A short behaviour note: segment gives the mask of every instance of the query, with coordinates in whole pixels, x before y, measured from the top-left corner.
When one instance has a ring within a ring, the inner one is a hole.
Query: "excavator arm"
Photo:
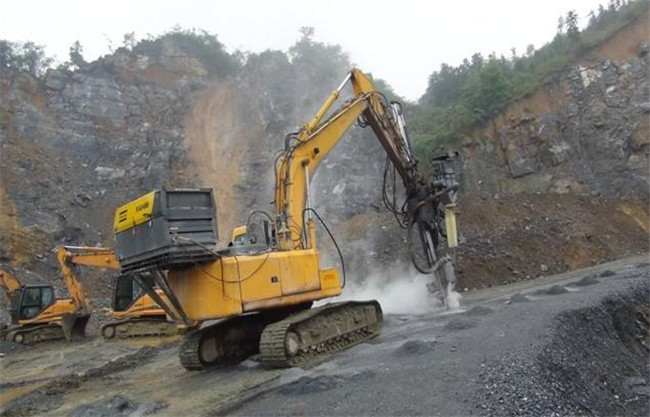
[[[119,263],[116,258],[113,250],[104,248],[67,246],[61,245],[56,248],[57,257],[64,280],[76,309],[73,313],[67,313],[62,316],[62,329],[67,340],[75,340],[81,338],[85,333],[85,328],[89,319],[91,311],[91,307],[84,293],[82,285],[76,276],[75,269],[76,265],[83,265],[95,267],[104,267],[114,269],[119,269]]]
[[[451,181],[429,181],[418,171],[417,160],[413,157],[400,106],[396,103],[389,103],[385,96],[375,89],[371,80],[358,69],[353,69],[339,87],[333,91],[311,121],[304,125],[298,133],[288,136],[285,141],[285,149],[279,157],[276,170],[275,201],[278,245],[280,250],[294,250],[298,241],[303,247],[315,248],[314,222],[310,217],[304,222],[305,213],[310,204],[309,197],[309,182],[320,163],[337,144],[349,127],[358,119],[362,126],[370,126],[387,154],[388,159],[401,178],[406,191],[406,203],[399,212],[409,232],[410,247],[418,245],[420,262],[412,252],[412,259],[417,269],[424,273],[435,273],[444,265],[442,250],[456,245],[455,218],[452,211],[457,186]],[[351,82],[355,96],[346,102],[324,121],[323,119],[340,95],[347,82]],[[447,277],[442,277],[444,281],[453,281],[453,272],[447,264]],[[410,241],[416,229],[421,244],[417,245]],[[444,237],[453,237],[444,245]],[[303,229],[303,223],[307,224],[307,234]]]
[[[23,287],[23,285],[10,268],[6,266],[0,266],[0,288],[3,288],[9,303],[11,305],[15,296]]]
[[[75,266],[81,265],[95,267],[102,267],[112,269],[119,269],[120,265],[116,258],[113,250],[105,248],[69,246],[59,245],[56,250],[57,257],[64,280],[71,297],[77,306],[82,312],[86,313],[90,311],[90,305],[83,291],[83,288],[75,273]]]

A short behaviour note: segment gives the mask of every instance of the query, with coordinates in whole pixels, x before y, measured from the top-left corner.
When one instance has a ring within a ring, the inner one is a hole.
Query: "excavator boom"
[[[119,269],[119,264],[115,258],[114,253],[111,249],[90,247],[67,246],[61,245],[56,248],[57,257],[64,280],[71,296],[82,314],[87,314],[90,310],[90,305],[83,291],[82,285],[78,279],[74,270],[75,265],[83,265],[95,267],[102,267],[114,269]]]
[[[291,250],[297,247],[296,242],[305,247],[313,247],[315,239],[303,230],[304,223],[312,230],[311,219],[305,220],[305,211],[309,212],[309,181],[321,162],[337,144],[346,130],[357,120],[363,126],[370,126],[387,154],[388,161],[399,175],[406,191],[406,201],[402,209],[388,207],[398,215],[408,231],[409,247],[414,265],[420,272],[435,275],[434,284],[429,288],[438,295],[442,302],[446,302],[447,286],[455,280],[449,257],[444,252],[449,248],[456,246],[456,225],[453,211],[457,186],[453,180],[449,181],[449,170],[445,178],[440,177],[433,181],[427,179],[418,170],[417,161],[413,156],[399,102],[389,103],[385,96],[376,90],[370,79],[358,69],[353,69],[339,87],[333,91],[311,121],[303,126],[298,133],[288,137],[278,163],[275,188],[276,221],[280,224],[278,236],[280,250]],[[347,82],[351,83],[355,94],[354,98],[346,102],[324,121],[323,116],[330,110]],[[416,230],[418,239],[414,239]]]
[[[8,302],[11,306],[16,295],[23,287],[23,285],[20,281],[15,275],[14,271],[10,268],[8,266],[0,265],[0,288],[3,288],[7,297]]]

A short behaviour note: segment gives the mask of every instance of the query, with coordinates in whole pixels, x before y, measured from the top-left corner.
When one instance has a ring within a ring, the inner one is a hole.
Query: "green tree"
[[[532,57],[535,52],[535,48],[533,44],[529,44],[526,49],[526,56],[530,58],[531,57]]]
[[[289,56],[296,75],[296,88],[303,93],[303,100],[310,102],[314,100],[318,100],[329,93],[332,87],[341,81],[350,66],[347,54],[343,52],[340,46],[324,44],[313,39],[315,32],[312,27],[302,27],[299,31],[301,36],[297,42],[289,48]]]
[[[137,44],[137,43],[134,32],[130,32],[123,35],[123,47],[129,50],[133,50],[133,49]]]
[[[0,40],[0,70],[4,70],[16,67],[16,58],[14,48],[12,43],[8,41],[4,40]]]
[[[597,19],[595,14],[593,10],[591,11],[590,11],[588,15],[589,17],[589,21],[588,26],[591,27],[595,27],[597,24]]]
[[[46,56],[43,46],[34,44],[33,42],[26,42],[18,47],[19,52],[16,56],[16,64],[19,69],[25,71],[34,76],[37,77],[41,76],[49,67],[53,61],[53,59]]]
[[[580,33],[577,13],[572,11],[558,19],[558,33],[552,41],[536,50],[533,45],[527,46],[525,56],[513,54],[508,59],[491,54],[485,59],[477,53],[470,60],[466,59],[458,66],[443,65],[429,77],[429,84],[425,93],[414,108],[409,110],[408,118],[414,144],[418,151],[431,151],[437,146],[457,141],[469,134],[479,123],[483,123],[503,109],[508,103],[529,93],[541,85],[557,78],[574,62],[621,30],[626,25],[646,13],[650,4],[648,0],[629,1],[611,0],[607,7],[599,6],[597,13],[592,13],[589,27]]]
[[[69,49],[69,57],[71,65],[77,68],[80,68],[86,65],[86,62],[83,56],[83,48],[80,42],[77,39]]]
[[[421,101],[427,104],[435,106],[443,106],[451,104],[457,101],[460,96],[460,88],[464,79],[462,72],[458,69],[443,62],[439,71],[434,72],[429,78],[429,85]]]
[[[464,99],[471,109],[478,113],[480,118],[484,119],[493,115],[497,112],[510,96],[510,86],[504,65],[499,61],[495,59],[491,59],[483,66],[479,72],[471,75],[467,82],[463,87],[463,95]]]
[[[578,15],[573,9],[567,13],[565,20],[566,24],[566,32],[570,39],[575,40],[579,38]]]
[[[242,63],[239,59],[239,55],[235,56],[228,53],[222,43],[218,40],[217,36],[206,31],[193,29],[189,30],[176,26],[169,31],[158,37],[142,40],[133,46],[132,50],[137,53],[153,56],[163,53],[163,43],[167,42],[171,42],[182,51],[188,55],[196,58],[202,62],[211,74],[221,76],[230,76],[236,74],[241,67]],[[125,41],[130,43],[129,36],[127,33]]]
[[[301,35],[301,39],[309,41],[311,41],[315,33],[315,29],[314,27],[306,26],[302,26],[299,30],[299,31]]]

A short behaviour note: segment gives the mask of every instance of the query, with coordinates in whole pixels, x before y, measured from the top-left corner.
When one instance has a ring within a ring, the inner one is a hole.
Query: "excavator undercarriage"
[[[277,368],[297,366],[306,367],[332,354],[369,340],[379,335],[382,327],[382,309],[377,301],[360,302],[350,301],[329,304],[309,309],[309,304],[288,309],[257,313],[231,318],[188,334],[180,350],[180,361],[187,370],[199,370],[236,363],[259,353],[259,361],[266,367]]]
[[[23,344],[33,344],[48,341],[64,339],[65,338],[63,330],[61,325],[53,323],[49,324],[26,326],[10,326],[0,331],[0,339]]]
[[[178,334],[178,328],[176,324],[167,320],[166,316],[162,316],[157,318],[132,318],[111,322],[103,325],[101,329],[101,333],[105,340],[117,338],[122,339],[141,337],[170,336]]]
[[[382,327],[382,311],[378,302],[373,300],[365,302],[348,302],[332,303],[298,313],[267,326],[261,335],[260,344],[261,362],[264,366],[276,368],[298,366],[304,367],[325,358],[329,355],[348,348],[371,339],[379,335]]]

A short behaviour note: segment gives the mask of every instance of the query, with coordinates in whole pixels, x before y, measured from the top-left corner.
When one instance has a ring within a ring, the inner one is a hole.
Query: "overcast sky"
[[[68,48],[76,39],[82,43],[85,58],[90,61],[108,52],[109,40],[119,47],[125,33],[135,32],[137,39],[162,33],[177,24],[185,28],[200,28],[216,34],[230,52],[238,49],[257,52],[270,48],[286,51],[299,37],[298,29],[302,26],[314,26],[316,40],[339,45],[350,55],[351,61],[365,71],[385,80],[401,95],[412,100],[419,98],[426,89],[428,76],[444,62],[456,65],[475,52],[504,54],[509,57],[512,46],[522,53],[529,43],[538,47],[551,40],[556,31],[558,17],[576,9],[582,23],[586,22],[588,12],[608,0],[552,0],[428,1],[424,0],[370,1],[335,0],[321,1],[277,0],[258,1],[140,0],[85,1],[62,0],[47,1],[7,0],[0,7],[0,38],[12,41],[32,41],[46,46],[47,52],[62,61],[68,59]]]

